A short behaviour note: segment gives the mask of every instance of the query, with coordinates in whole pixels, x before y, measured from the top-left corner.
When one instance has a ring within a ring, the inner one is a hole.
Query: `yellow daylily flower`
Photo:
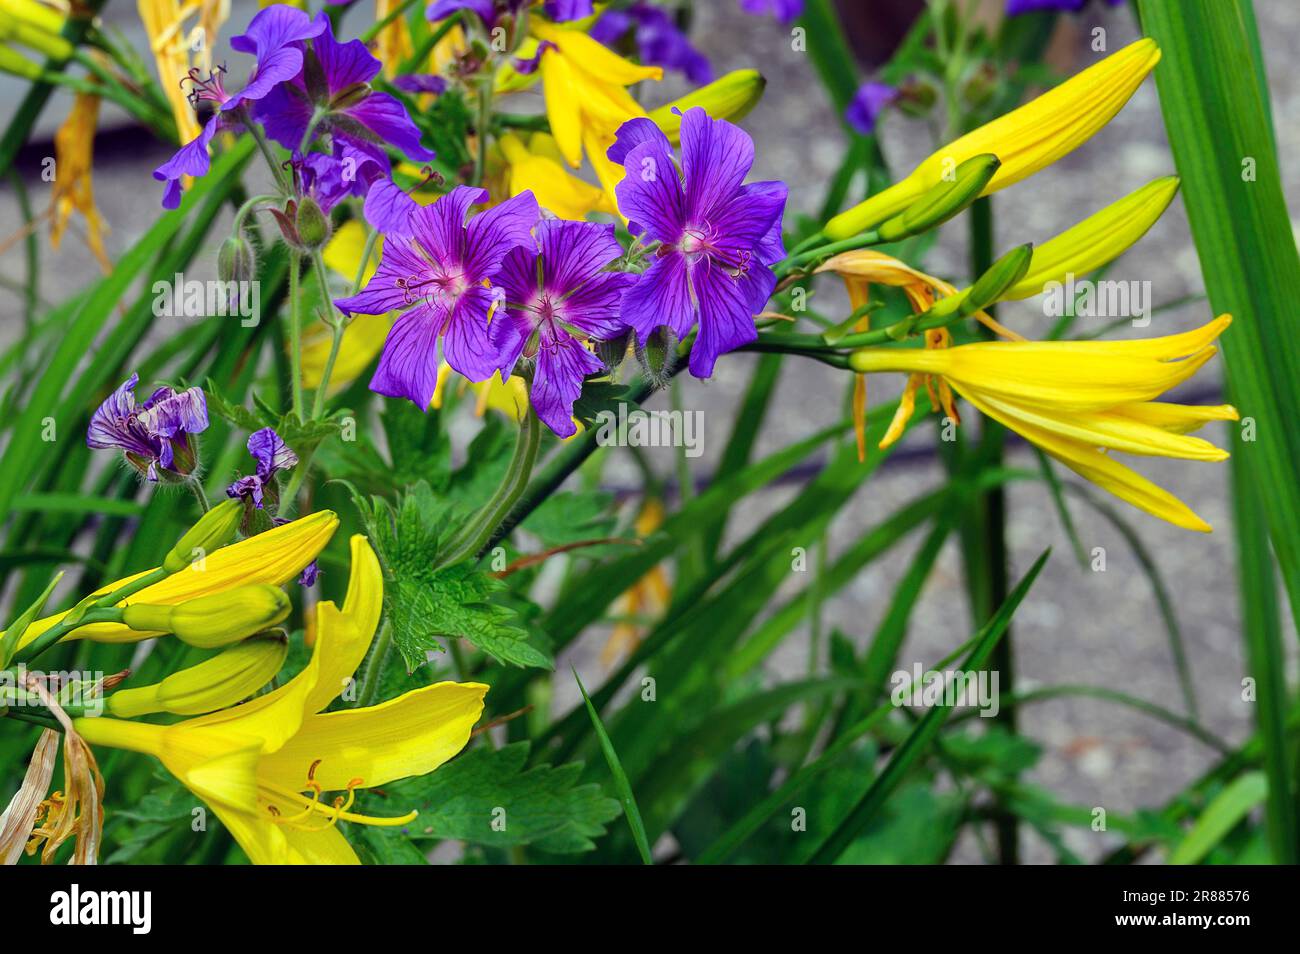
[[[181,83],[192,68],[212,69],[212,50],[217,41],[217,32],[229,14],[229,3],[222,0],[183,3],[179,0],[138,0],[138,9],[154,56],[161,87],[171,107],[180,143],[188,143],[201,131],[194,110]],[[186,29],[184,22],[197,13],[199,17],[193,27]]]
[[[480,418],[490,409],[516,422],[522,421],[528,408],[528,389],[520,376],[514,375],[503,382],[497,373],[484,382],[470,382],[457,373],[445,361],[440,363],[434,392],[430,407],[440,410],[444,403],[446,386],[454,379],[462,391],[467,388],[476,395],[475,414]]]
[[[540,205],[562,219],[582,220],[591,212],[598,211],[616,215],[619,211],[606,192],[570,174],[564,166],[564,161],[553,138],[543,133],[534,133],[526,143],[513,133],[507,133],[497,141],[507,168],[504,178],[506,195],[502,199],[516,196],[525,191],[532,191]]]
[[[399,67],[414,51],[406,21],[403,16],[398,16],[378,33],[374,40],[374,53],[383,65],[383,75],[390,78],[395,76]],[[401,0],[376,0],[375,23],[379,22],[392,13],[395,8],[401,5]]]
[[[95,204],[92,177],[94,140],[100,101],[99,96],[78,92],[68,117],[55,134],[56,167],[58,172],[52,187],[50,240],[53,248],[59,248],[65,229],[73,211],[79,211],[86,220],[88,246],[107,275],[112,269],[112,264],[104,248],[103,233],[108,229]]]
[[[824,230],[827,237],[837,241],[872,227],[901,211],[942,180],[944,174],[966,160],[982,154],[996,154],[1002,164],[981,194],[987,195],[1025,179],[1076,149],[1104,126],[1119,111],[1161,58],[1155,40],[1142,38],[1027,103],[941,148],[919,164],[906,178],[832,219]]]
[[[357,856],[337,827],[337,822],[391,826],[409,824],[417,812],[384,819],[351,812],[355,791],[430,772],[462,750],[481,713],[487,686],[475,683],[438,682],[369,708],[323,711],[348,685],[367,652],[382,615],[383,579],[378,560],[364,537],[354,536],[351,543],[352,569],[343,608],[327,601],[317,605],[313,653],[306,667],[284,686],[232,708],[165,726],[102,717],[77,719],[76,728],[89,743],[151,754],[213,810],[255,864],[358,864]],[[326,802],[324,792],[344,793]]]
[[[1185,436],[1211,420],[1237,420],[1237,411],[1230,406],[1196,407],[1157,402],[1153,399],[1193,376],[1217,351],[1213,343],[1232,321],[1226,314],[1191,332],[1151,339],[1104,341],[984,342],[939,349],[869,348],[852,353],[849,364],[858,373],[893,371],[909,373],[909,391],[914,393],[918,378],[939,378],[984,414],[1016,432],[1089,481],[1142,510],[1179,527],[1207,532],[1212,528],[1174,496],[1112,458],[1108,451],[1206,461],[1226,460],[1227,452],[1202,439]],[[911,414],[900,404],[900,416]]]
[[[842,253],[829,259],[817,268],[816,272],[834,272],[844,280],[853,312],[863,308],[869,302],[869,288],[872,283],[901,288],[916,314],[929,310],[937,300],[960,294],[950,283],[925,273],[879,251],[865,249]],[[857,374],[853,398],[853,419],[860,460],[865,460],[865,413],[867,393],[866,374]],[[905,392],[902,400],[907,406],[905,415],[895,419],[882,444],[887,446],[900,435],[911,412],[918,377]],[[941,381],[933,403],[942,407],[954,421],[959,420],[949,389]],[[985,312],[979,311],[974,317],[995,332],[1011,340],[1024,340],[1021,336],[1003,327]],[[926,335],[926,347],[946,347],[950,340],[948,332],[936,329]],[[854,332],[869,331],[869,315],[864,315],[855,325]]]
[[[648,115],[625,88],[643,80],[661,80],[663,71],[660,67],[639,66],[615,54],[583,32],[548,23],[533,17],[529,23],[532,34],[548,47],[542,52],[539,66],[551,132],[564,159],[573,168],[580,166],[584,150],[604,190],[612,197],[614,187],[622,178],[623,170],[608,159],[606,152],[614,142],[618,128],[629,119]]]
[[[293,580],[323,550],[338,526],[338,517],[333,511],[323,510],[214,551],[192,567],[173,574],[129,597],[122,605],[135,604],[172,605],[242,587],[263,584],[278,586]],[[102,642],[135,642],[158,634],[153,632],[136,632],[119,623],[93,623],[74,629],[65,639],[89,639]],[[18,642],[21,649],[62,619],[65,613],[57,613],[32,623]],[[153,570],[128,576],[96,591],[106,595]]]

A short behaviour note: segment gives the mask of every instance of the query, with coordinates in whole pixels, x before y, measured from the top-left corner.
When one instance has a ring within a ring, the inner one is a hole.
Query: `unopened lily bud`
[[[1008,291],[1025,275],[1032,259],[1033,248],[1032,244],[1025,244],[1010,251],[996,261],[976,280],[967,293],[960,309],[962,313],[968,315],[985,309],[1003,298]]]
[[[66,22],[65,16],[54,9],[34,0],[6,0],[5,4],[6,12],[19,21],[23,21],[48,33],[56,34],[60,33]]]
[[[73,47],[69,41],[60,35],[57,29],[51,30],[35,21],[22,19],[13,11],[7,8],[0,10],[0,41],[20,44],[55,60],[64,61],[72,57]]]
[[[747,115],[763,96],[766,81],[756,69],[735,70],[649,113],[649,118],[675,143],[680,137],[681,116],[675,110],[685,113],[690,107],[701,106],[713,119],[724,119],[735,122]]]
[[[107,698],[105,708],[111,716],[129,718],[161,712],[179,715],[196,715],[212,712],[232,705],[255,693],[275,676],[287,656],[288,642],[281,634],[263,634],[246,640],[195,666],[179,671],[152,685],[119,690]]]
[[[644,345],[637,344],[636,355],[645,375],[656,389],[666,386],[671,378],[677,358],[677,336],[666,326],[660,326],[651,333]]]
[[[325,245],[329,238],[331,230],[329,221],[317,203],[309,196],[304,196],[298,204],[295,219],[295,229],[301,246],[309,251],[318,249]]]
[[[882,240],[891,242],[927,231],[949,220],[974,202],[991,180],[1002,163],[994,154],[984,154],[967,160],[956,166],[951,179],[943,180],[923,195],[903,212],[882,223],[877,230]]]
[[[248,241],[241,234],[235,234],[228,237],[223,243],[219,251],[217,264],[218,276],[222,282],[236,282],[249,281],[255,279],[256,261],[254,250]]]
[[[234,537],[242,518],[243,508],[239,500],[229,499],[211,508],[184,534],[163,560],[162,567],[169,573],[175,573],[189,565],[199,556],[209,553],[229,543]]]
[[[25,79],[36,80],[40,79],[43,74],[41,66],[6,46],[0,44],[0,71],[18,76]]]
[[[216,648],[237,642],[283,621],[289,614],[291,606],[288,596],[276,587],[264,584],[238,588],[193,599],[175,606],[158,606],[146,604],[131,604],[123,610],[123,622],[128,628],[141,632],[169,632],[185,643],[201,648]]]

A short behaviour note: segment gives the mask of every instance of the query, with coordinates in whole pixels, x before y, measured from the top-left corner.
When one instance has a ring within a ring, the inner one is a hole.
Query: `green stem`
[[[252,135],[264,157],[281,192],[287,196],[292,194],[292,190],[279,161],[259,124],[253,121],[246,115],[246,127]]]
[[[385,620],[376,638],[358,690],[358,708],[365,708],[373,705],[382,681],[381,675],[392,649],[392,625]]]
[[[14,654],[13,662],[26,664],[39,656],[69,633],[85,625],[103,622],[122,622],[122,610],[110,607],[96,607],[89,610],[72,622],[60,622],[51,627],[25,647]]]
[[[397,72],[403,74],[419,71],[425,60],[436,45],[461,21],[462,11],[457,11],[445,19],[438,28],[432,31],[413,52],[410,58],[403,62]]]
[[[246,220],[255,210],[255,206],[261,203],[268,202],[279,204],[283,197],[277,194],[260,194],[247,199],[237,210],[231,230],[231,235],[236,235],[242,230]]]
[[[395,21],[419,0],[404,0],[400,4],[366,30],[359,38],[365,43],[370,43],[386,27]]]
[[[478,101],[476,125],[477,146],[476,151],[473,184],[478,187],[482,184],[486,171],[486,162],[488,146],[492,98],[492,83],[494,79],[490,76],[480,82],[478,90]]]
[[[313,400],[311,419],[316,421],[323,414],[328,388],[339,351],[346,322],[344,316],[337,312],[331,299],[328,284],[328,276],[319,250],[315,250],[310,254],[314,273],[322,297],[323,305],[329,316],[325,321],[332,329],[331,346],[324,369]]]
[[[793,253],[775,266],[774,271],[778,279],[784,278],[802,266],[816,264],[841,252],[850,251],[880,243],[880,237],[876,231],[870,230],[849,238],[830,243],[795,254]]]
[[[302,421],[303,405],[301,363],[301,330],[300,277],[301,261],[299,253],[290,251],[289,284],[290,315],[288,332],[289,338],[292,410],[296,417]]]
[[[365,273],[373,254],[379,235],[378,230],[371,228],[369,232],[352,286],[353,294],[359,293],[365,277]]]
[[[515,450],[502,483],[488,502],[462,531],[453,538],[445,555],[439,558],[439,566],[450,566],[475,556],[490,544],[499,528],[505,524],[512,510],[527,488],[540,443],[540,422],[531,404],[524,420],[521,424]]]

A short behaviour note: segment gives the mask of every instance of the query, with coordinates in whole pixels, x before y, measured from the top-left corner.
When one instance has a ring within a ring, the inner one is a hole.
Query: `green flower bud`
[[[760,73],[750,68],[731,72],[649,113],[649,117],[672,141],[677,141],[680,135],[681,116],[675,110],[685,113],[690,107],[701,106],[713,118],[737,122],[750,112],[762,97],[766,82]]]
[[[43,72],[41,66],[6,46],[0,45],[0,72],[9,73],[30,80],[37,80],[41,78]]]
[[[949,220],[974,202],[991,180],[1002,163],[994,154],[983,154],[971,158],[956,166],[951,179],[942,180],[901,213],[882,223],[877,230],[881,239],[890,242],[927,231]]]
[[[219,250],[217,266],[219,279],[223,282],[253,281],[256,274],[256,260],[254,251],[249,242],[240,234],[233,234],[226,239]]]
[[[195,666],[179,671],[152,685],[119,690],[108,697],[104,705],[109,715],[121,718],[130,718],[161,712],[180,715],[198,715],[228,707],[250,696],[267,683],[279,670],[287,656],[288,642],[283,635],[263,634],[246,640]]]
[[[309,196],[304,196],[298,204],[295,217],[295,231],[302,247],[310,251],[320,248],[329,240],[331,232],[329,221],[316,202]]]
[[[666,386],[670,380],[677,360],[677,336],[665,326],[660,326],[650,334],[644,346],[638,342],[635,349],[637,358],[645,375],[656,389]]]
[[[276,587],[264,584],[237,588],[196,598],[174,606],[160,606],[145,604],[129,604],[123,611],[123,622],[130,629],[142,632],[169,632],[185,643],[201,648],[216,648],[237,642],[283,621],[289,614],[291,606],[288,596]]]
[[[1027,272],[1032,259],[1033,244],[1026,244],[1013,249],[1002,256],[982,274],[970,288],[960,306],[962,315],[969,315],[987,308],[1001,299]]]
[[[599,340],[595,342],[595,353],[606,369],[612,373],[619,367],[627,356],[630,342],[631,333],[629,332],[610,340]]]
[[[195,559],[222,547],[233,539],[239,526],[243,510],[241,501],[233,499],[227,499],[209,510],[184,534],[163,560],[162,567],[169,573],[175,573],[190,565]]]
[[[71,57],[73,52],[72,44],[58,33],[44,28],[36,22],[19,19],[12,11],[0,9],[0,41],[13,42],[25,46],[54,60],[65,61]]]

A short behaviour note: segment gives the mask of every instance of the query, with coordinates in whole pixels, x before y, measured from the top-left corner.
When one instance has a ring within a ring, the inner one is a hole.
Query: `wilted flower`
[[[143,404],[137,405],[133,391],[139,376],[133,373],[93,414],[87,433],[87,445],[95,449],[122,449],[131,464],[151,481],[162,479],[178,479],[192,473],[197,463],[197,450],[190,436],[203,432],[208,426],[206,400],[201,389],[193,387],[179,393],[166,386],[158,388]]]
[[[255,432],[248,438],[247,447],[256,464],[255,472],[238,479],[227,488],[227,495],[232,498],[241,499],[261,510],[266,495],[278,498],[274,475],[279,471],[291,469],[298,464],[299,459],[272,427],[266,427]]]
[[[777,283],[770,267],[785,256],[780,227],[788,188],[779,180],[742,184],[755,159],[753,141],[745,132],[725,121],[712,119],[698,106],[684,112],[681,126],[682,164],[680,177],[668,140],[652,121],[638,118],[622,126],[609,158],[625,166],[627,173],[616,189],[621,213],[630,220],[629,230],[643,241],[660,242],[650,268],[624,293],[623,320],[635,330],[642,345],[656,328],[665,326],[682,339],[698,324],[699,332],[691,351],[689,369],[695,377],[710,377],[717,356],[756,339],[754,316],[761,311]]]

